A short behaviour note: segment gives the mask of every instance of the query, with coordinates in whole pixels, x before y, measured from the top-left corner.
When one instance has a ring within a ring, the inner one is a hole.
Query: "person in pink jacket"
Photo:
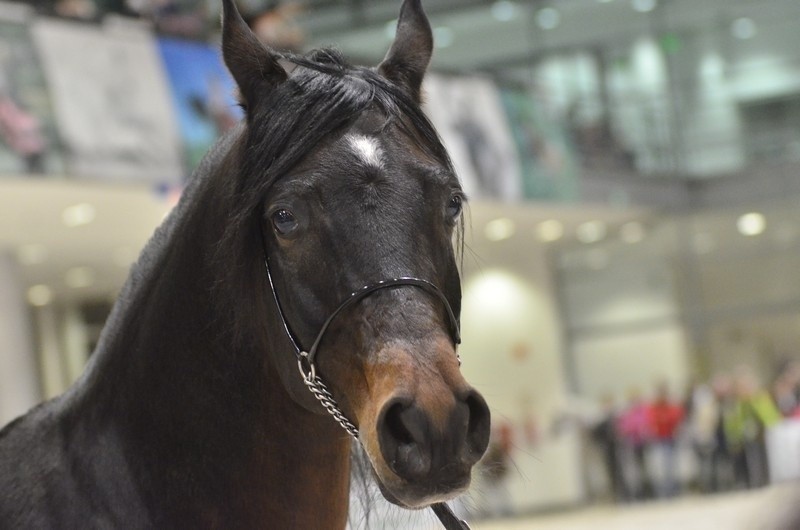
[[[647,445],[652,438],[652,430],[648,405],[643,399],[640,392],[636,387],[629,391],[628,400],[628,405],[619,416],[617,423],[617,428],[620,438],[622,449],[625,453],[630,464],[630,473],[626,473],[626,489],[629,500],[640,500],[651,496],[652,492],[651,482],[647,468],[645,458]]]

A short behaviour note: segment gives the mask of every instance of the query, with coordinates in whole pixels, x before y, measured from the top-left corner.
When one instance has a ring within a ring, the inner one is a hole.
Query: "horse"
[[[145,246],[118,298],[84,374],[62,396],[38,406],[0,430],[0,526],[6,528],[222,528],[337,529],[347,525],[352,436],[362,446],[380,490],[389,501],[410,510],[433,506],[441,516],[448,500],[469,488],[471,470],[488,446],[490,415],[485,400],[461,375],[458,354],[460,297],[458,247],[465,197],[438,135],[420,108],[421,86],[433,49],[432,32],[419,0],[404,0],[395,39],[383,61],[375,68],[351,66],[334,50],[322,49],[303,55],[284,55],[262,46],[244,22],[232,0],[223,0],[222,56],[237,85],[245,118],[210,149],[176,206]]]

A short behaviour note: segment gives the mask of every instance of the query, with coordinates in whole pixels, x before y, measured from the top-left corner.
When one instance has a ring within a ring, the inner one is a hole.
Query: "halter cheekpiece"
[[[443,303],[449,317],[451,336],[456,347],[461,342],[459,321],[446,297],[439,288],[429,281],[414,277],[401,277],[378,281],[364,286],[354,291],[330,314],[321,327],[311,347],[307,350],[302,348],[299,341],[288,324],[273,281],[265,245],[264,248],[265,257],[264,261],[270,288],[283,328],[295,351],[299,371],[305,385],[326,410],[341,426],[349,434],[360,443],[358,429],[343,413],[330,392],[317,373],[315,360],[318,348],[329,326],[342,311],[378,290],[408,286],[420,288],[433,295]],[[469,525],[455,516],[450,507],[445,502],[431,504],[432,509],[446,530],[469,530]],[[457,358],[460,366],[461,360],[456,352]]]

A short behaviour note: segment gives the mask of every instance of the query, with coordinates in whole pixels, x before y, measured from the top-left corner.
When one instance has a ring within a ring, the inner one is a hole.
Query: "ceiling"
[[[476,70],[493,71],[525,65],[534,59],[554,50],[587,50],[629,44],[642,35],[673,33],[729,31],[733,22],[744,16],[755,22],[756,33],[753,42],[770,33],[769,26],[792,24],[800,18],[800,2],[793,0],[529,0],[508,1],[467,0],[425,0],[423,4],[428,14],[438,41],[433,61],[434,69],[472,71]],[[308,35],[311,47],[334,45],[350,56],[375,65],[383,56],[391,41],[391,29],[395,23],[400,3],[396,0],[338,2],[329,0],[309,0],[303,3],[308,7],[298,21]],[[554,17],[557,25],[551,29],[543,29],[542,25],[553,24]],[[555,9],[556,15],[551,11],[541,14],[544,8]],[[644,12],[652,4],[653,10]]]
[[[89,299],[109,299],[117,293],[127,275],[131,263],[170,208],[169,198],[149,188],[140,186],[106,185],[70,180],[40,179],[3,177],[0,181],[0,210],[3,214],[0,224],[0,251],[10,251],[20,264],[20,273],[25,289],[37,285],[46,285],[51,289],[56,300]],[[66,226],[65,220],[70,223],[77,226]]]

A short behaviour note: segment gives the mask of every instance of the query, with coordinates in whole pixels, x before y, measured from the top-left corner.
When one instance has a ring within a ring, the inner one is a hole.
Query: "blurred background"
[[[426,84],[426,109],[451,153],[470,202],[463,275],[463,372],[488,400],[493,412],[493,440],[472,491],[456,507],[479,528],[770,528],[779,507],[791,504],[792,483],[800,477],[800,158],[800,2],[792,0],[424,0],[436,36],[434,58]],[[60,394],[81,373],[130,266],[156,226],[171,209],[209,145],[240,118],[231,81],[218,56],[220,2],[177,0],[53,0],[0,3],[0,425],[42,400]],[[298,51],[332,44],[359,64],[377,65],[393,39],[399,0],[293,1],[239,0],[241,10],[261,40],[277,48]],[[428,518],[388,515],[378,528],[435,526]]]

